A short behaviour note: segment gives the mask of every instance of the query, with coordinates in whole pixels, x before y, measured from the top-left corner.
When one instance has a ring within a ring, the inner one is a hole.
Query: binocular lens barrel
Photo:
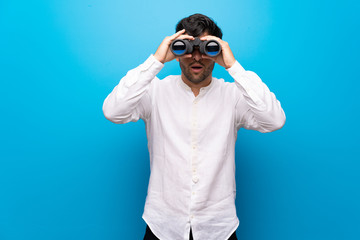
[[[171,49],[175,56],[176,55],[184,55],[186,52],[186,44],[182,41],[176,41],[172,44],[172,48]]]
[[[186,39],[177,39],[173,41],[170,47],[170,49],[175,56],[181,56],[189,53],[193,53],[194,47],[199,47],[199,49],[200,53],[205,54],[211,57],[217,56],[221,51],[221,47],[218,41],[214,40],[204,41],[200,41],[199,37],[194,39],[196,40],[190,41]]]
[[[214,56],[218,55],[218,54],[220,51],[220,46],[217,42],[213,41],[209,41],[205,46],[205,53],[209,56]]]

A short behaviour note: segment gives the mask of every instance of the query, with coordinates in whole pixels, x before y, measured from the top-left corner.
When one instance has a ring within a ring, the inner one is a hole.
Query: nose
[[[194,60],[198,61],[202,59],[202,55],[199,50],[200,49],[196,48],[193,50],[192,56]]]

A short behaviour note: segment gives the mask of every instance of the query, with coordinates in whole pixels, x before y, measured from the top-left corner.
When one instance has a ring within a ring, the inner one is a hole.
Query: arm
[[[264,133],[267,132],[271,132],[282,128],[285,123],[286,117],[280,103],[275,96],[261,80],[257,74],[251,71],[245,71],[243,67],[236,61],[232,67],[227,70],[234,79],[240,95],[236,104],[236,120],[237,130],[241,127],[248,129],[256,130]]]
[[[262,132],[269,132],[277,130],[283,127],[286,119],[285,114],[279,102],[275,96],[261,80],[257,74],[251,71],[245,71],[243,67],[236,61],[228,43],[214,36],[206,36],[201,38],[201,40],[206,40],[215,39],[220,43],[222,51],[219,55],[213,58],[203,55],[203,58],[211,59],[220,65],[226,68],[226,69],[234,79],[238,90],[239,97],[237,98],[236,109],[236,124],[238,130],[241,127],[248,129],[256,130]]]
[[[129,71],[126,75],[107,97],[103,104],[103,111],[106,118],[115,123],[126,123],[132,121],[136,121],[140,118],[145,120],[150,116],[151,110],[151,98],[148,93],[148,91],[152,81],[156,78],[156,74],[163,68],[165,62],[175,59],[175,57],[171,52],[169,48],[172,41],[178,38],[185,39],[193,39],[193,37],[188,35],[182,35],[186,30],[182,30],[165,38],[158,48],[155,54],[150,56],[145,62],[136,68]]]
[[[115,123],[126,123],[132,121],[136,121],[140,118],[145,119],[149,116],[151,107],[151,99],[147,92],[152,80],[156,78],[156,74],[163,68],[163,64],[158,61],[152,54],[145,62],[136,68],[129,71],[126,75],[107,97],[103,104],[103,113],[107,119]]]

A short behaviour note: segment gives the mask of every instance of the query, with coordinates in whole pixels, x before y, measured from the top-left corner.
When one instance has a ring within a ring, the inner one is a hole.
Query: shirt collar
[[[191,88],[182,80],[181,75],[179,75],[178,82],[178,83],[180,86],[181,87],[187,91],[191,91]],[[215,78],[213,77],[209,85],[208,85],[204,87],[200,88],[200,92],[207,92],[214,84]]]

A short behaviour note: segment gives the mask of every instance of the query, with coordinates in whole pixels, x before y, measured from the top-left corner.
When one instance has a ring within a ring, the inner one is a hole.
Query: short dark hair
[[[180,20],[176,26],[176,32],[181,31],[179,30],[185,29],[186,33],[192,36],[197,37],[206,32],[210,35],[212,35],[220,38],[221,39],[223,34],[221,30],[212,19],[204,15],[200,14],[197,13],[190,16],[182,19],[183,20]]]

